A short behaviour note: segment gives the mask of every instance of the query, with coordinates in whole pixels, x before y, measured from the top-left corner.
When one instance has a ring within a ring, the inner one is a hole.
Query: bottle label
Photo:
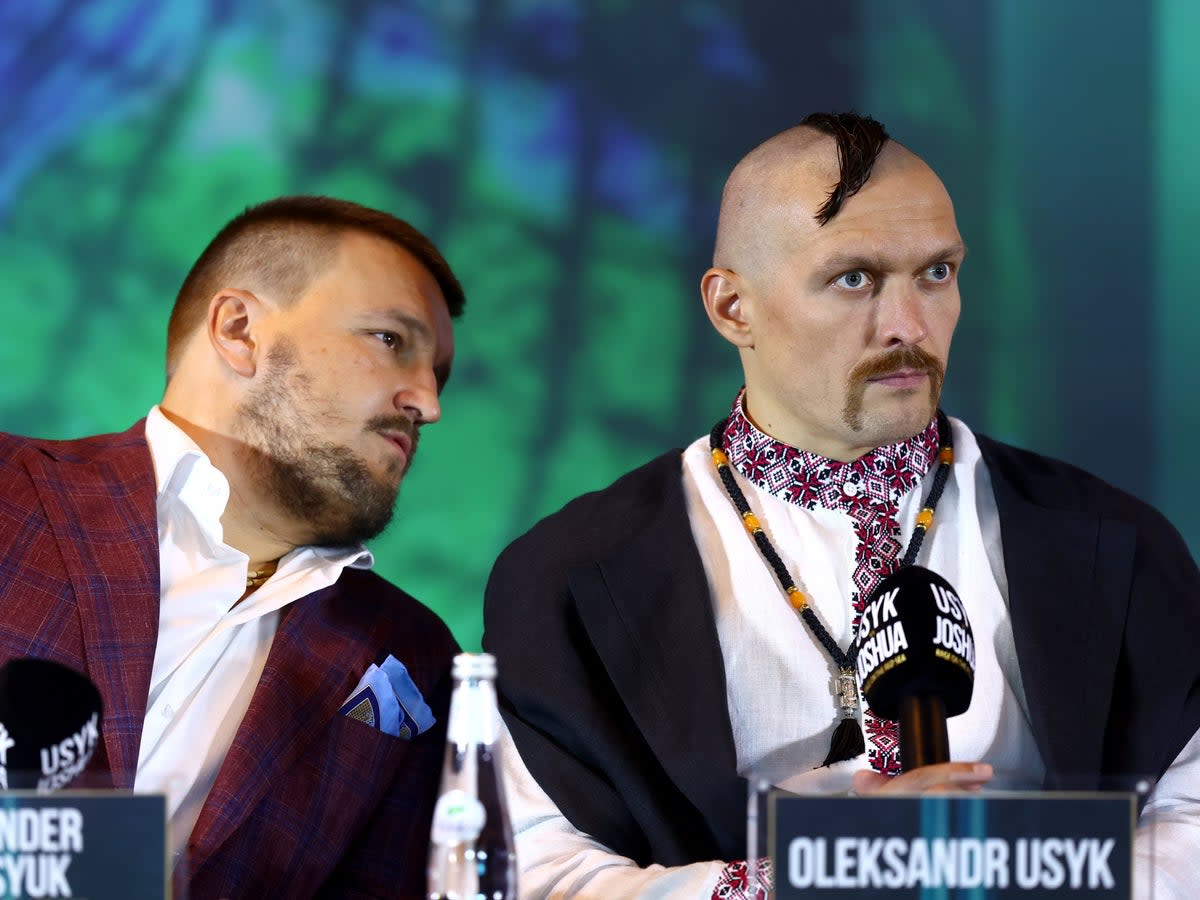
[[[454,789],[441,794],[435,807],[431,831],[431,838],[434,843],[448,845],[472,842],[478,837],[486,821],[486,810],[477,798],[459,789]]]

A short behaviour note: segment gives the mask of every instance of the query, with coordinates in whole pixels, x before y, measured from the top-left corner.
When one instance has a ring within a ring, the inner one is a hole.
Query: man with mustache
[[[47,656],[87,673],[104,697],[101,741],[86,782],[167,795],[168,837],[177,885],[192,897],[423,896],[428,833],[441,767],[455,640],[432,611],[370,571],[374,560],[363,544],[386,528],[421,429],[436,422],[454,351],[451,321],[464,307],[463,289],[434,245],[409,224],[387,213],[329,197],[282,197],[247,209],[227,224],[203,252],[180,288],[168,325],[165,393],[145,418],[123,433],[60,442],[0,435],[0,552],[8,575],[0,587],[0,656]],[[392,678],[374,682],[375,697],[393,690],[417,727],[387,733],[343,711],[367,669],[387,661]]]
[[[818,114],[758,146],[736,165],[723,192],[713,263],[700,282],[705,311],[714,327],[739,352],[746,384],[710,434],[572,502],[513,543],[496,563],[486,594],[484,646],[498,656],[523,891],[557,898],[746,896],[746,775],[801,793],[974,791],[986,784],[1095,788],[1114,776],[1159,778],[1147,809],[1157,813],[1158,895],[1185,896],[1195,883],[1200,742],[1200,662],[1188,642],[1200,629],[1200,575],[1179,535],[1156,511],[1075,468],[989,440],[937,410],[959,306],[958,275],[965,253],[950,198],[934,171],[868,117]],[[948,722],[952,762],[901,772],[896,723],[877,717],[839,677],[867,595],[905,556],[906,548],[958,589],[976,634],[976,678],[972,706]],[[1150,824],[1139,834],[1139,852],[1148,852]]]

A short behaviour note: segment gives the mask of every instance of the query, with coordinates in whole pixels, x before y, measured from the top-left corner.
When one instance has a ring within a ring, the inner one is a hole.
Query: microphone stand
[[[910,771],[916,768],[949,761],[949,749],[946,708],[943,699],[936,696],[910,695],[905,696],[901,702],[899,718],[900,759],[903,771]]]

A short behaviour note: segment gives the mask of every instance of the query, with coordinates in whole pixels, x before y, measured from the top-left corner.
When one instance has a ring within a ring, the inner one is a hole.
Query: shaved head
[[[845,202],[862,188],[877,165],[888,167],[916,157],[889,137],[881,124],[873,119],[852,114],[819,114],[809,115],[802,123],[770,138],[752,150],[737,164],[727,181],[722,196],[713,261],[714,266],[750,274],[760,274],[775,260],[788,241],[826,224],[839,212]]]
[[[717,331],[738,349],[745,379],[744,410],[759,429],[788,444],[844,462],[872,449],[910,437],[929,425],[937,404],[960,307],[957,278],[965,253],[950,197],[938,176],[920,158],[889,138],[879,122],[852,114],[818,114],[762,143],[738,163],[724,187],[713,266],[700,278],[705,310]]]

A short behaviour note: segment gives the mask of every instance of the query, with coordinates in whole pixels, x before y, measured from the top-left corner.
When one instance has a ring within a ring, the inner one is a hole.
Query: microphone
[[[44,794],[53,792],[69,784],[85,769],[98,743],[102,704],[98,689],[88,677],[66,666],[47,660],[32,658],[14,658],[0,666],[0,790],[28,789]]]
[[[907,566],[884,578],[868,598],[858,629],[856,666],[864,697],[877,715],[900,722],[900,760],[904,771],[950,760],[946,718],[966,712],[972,697],[975,662],[975,648],[972,630],[960,599],[945,578],[921,566]]]

